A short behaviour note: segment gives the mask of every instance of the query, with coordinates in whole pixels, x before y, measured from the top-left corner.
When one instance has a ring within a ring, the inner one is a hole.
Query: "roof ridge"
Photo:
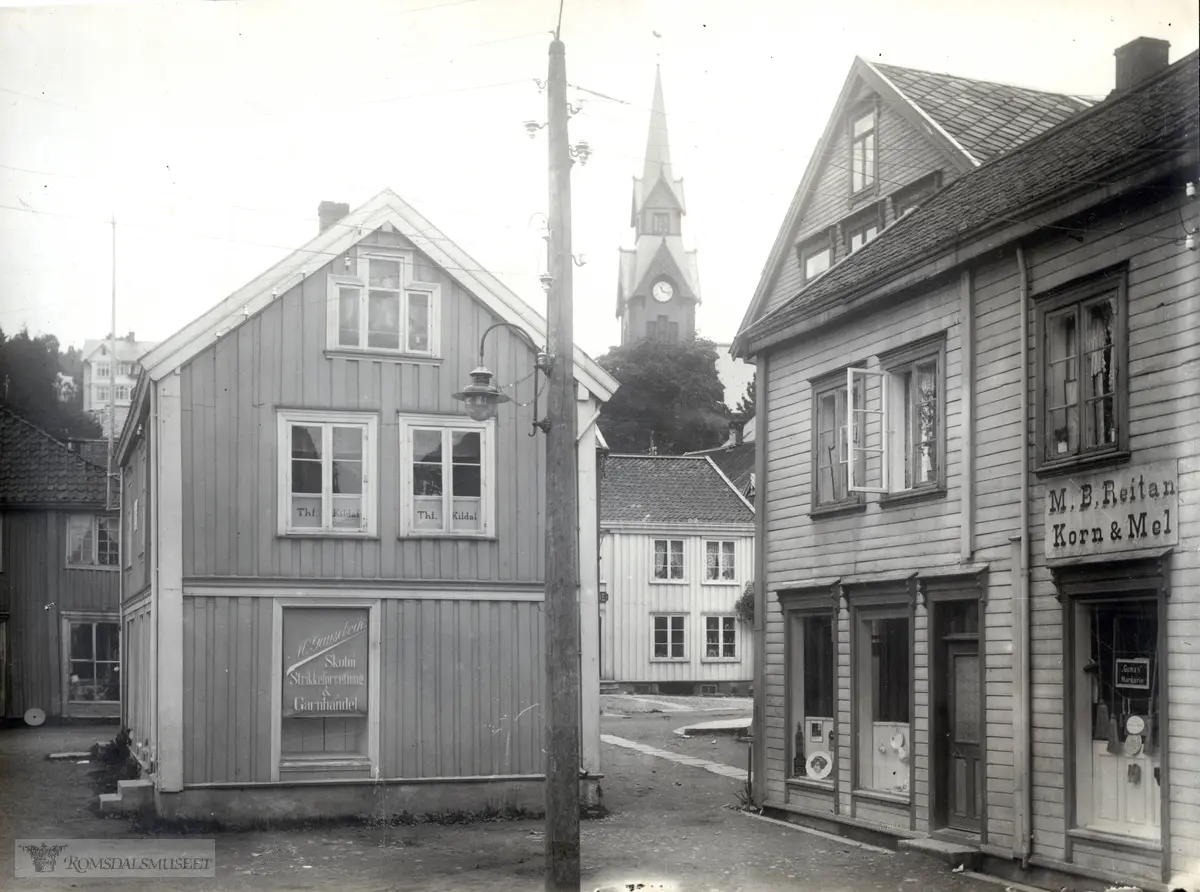
[[[98,469],[101,473],[107,474],[108,470],[102,466],[85,458],[74,450],[44,429],[30,421],[6,405],[0,403],[0,411],[8,415],[16,421],[27,427],[40,436],[56,445],[74,459],[87,466]]]
[[[1081,94],[1064,92],[1036,87],[1031,87],[1010,82],[971,77],[952,73],[879,62],[872,62],[876,67],[881,68],[907,71],[922,74],[968,81],[975,83],[1012,89],[1069,99],[1083,104],[1081,100]]]
[[[670,454],[649,454],[627,453],[610,453],[607,459],[620,458],[637,458],[660,459],[702,459],[704,456],[694,453],[687,453],[678,455]]]

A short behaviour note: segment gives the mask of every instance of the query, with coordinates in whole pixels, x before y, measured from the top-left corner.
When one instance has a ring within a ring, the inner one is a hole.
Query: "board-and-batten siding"
[[[386,599],[382,601],[380,680],[410,679],[411,683],[384,684],[380,699],[380,771],[383,778],[473,777],[542,774],[544,669],[541,603],[467,600]],[[229,595],[184,598],[184,722],[190,733],[184,735],[184,781],[188,784],[223,782],[270,782],[271,723],[280,708],[270,702],[271,666],[272,598]]]
[[[7,711],[9,717],[21,717],[28,708],[38,707],[51,716],[62,714],[64,654],[66,642],[62,641],[61,620],[64,611],[111,612],[116,618],[119,608],[119,574],[113,570],[66,568],[66,536],[69,513],[57,511],[7,510],[3,518],[4,556],[0,584],[0,612],[8,611],[9,692]]]
[[[149,501],[150,489],[150,471],[144,439],[140,439],[139,444],[132,449],[122,471],[123,484],[121,509],[123,518],[122,529],[123,540],[122,549],[123,600],[127,602],[142,595],[150,584],[148,569],[150,565],[151,539],[147,525],[150,521]],[[136,499],[138,532],[134,530],[132,514],[135,506]],[[138,546],[139,536],[142,544]]]
[[[751,681],[753,673],[753,637],[748,626],[738,622],[737,660],[704,660],[705,614],[731,615],[747,581],[753,577],[753,536],[741,531],[703,536],[686,533],[606,533],[601,540],[601,560],[609,598],[604,607],[602,654],[602,677],[619,682]],[[661,613],[685,613],[685,660],[653,660],[653,615]],[[734,540],[736,580],[729,583],[714,584],[705,582],[705,541]],[[654,580],[654,541],[658,539],[682,539],[684,544],[684,582]]]
[[[1163,840],[1173,874],[1200,872],[1200,744],[1200,657],[1193,654],[1200,610],[1200,456],[1200,402],[1195,385],[1200,371],[1200,267],[1194,254],[1175,244],[1182,214],[1189,211],[1174,192],[1168,201],[1138,208],[1125,203],[1118,215],[1102,216],[1094,224],[1097,233],[1080,242],[1054,237],[1027,250],[1033,295],[1128,259],[1127,370],[1131,463],[1137,465],[1169,460],[1179,462],[1179,543],[1171,558],[1171,589],[1167,609],[1168,668],[1166,742],[1169,754],[1170,839]],[[1030,509],[1032,573],[1034,760],[1034,851],[1059,860],[1066,855],[1063,767],[1073,761],[1064,754],[1062,643],[1062,613],[1043,554],[1043,486],[1033,485]],[[1162,880],[1159,856],[1122,851],[1073,840],[1071,858],[1078,865],[1135,879]],[[1038,335],[1031,324],[1031,355]]]
[[[516,406],[533,398],[533,355],[527,346],[507,329],[498,329],[488,337],[486,360],[501,384],[520,383],[507,391],[515,400],[500,407],[496,428],[498,470],[495,495],[497,539],[490,541],[435,539],[398,541],[400,494],[398,412],[462,414],[461,404],[452,398],[477,362],[482,331],[499,320],[418,251],[414,278],[441,283],[441,361],[436,363],[326,357],[326,276],[342,268],[339,256],[181,368],[183,462],[184,576],[368,579],[428,579],[534,583],[543,577],[544,551],[540,513],[527,510],[544,502],[544,439],[528,437],[533,408]],[[378,538],[370,540],[278,537],[276,408],[368,410],[379,415],[378,475],[371,484],[378,495]],[[378,233],[374,240],[399,244],[399,237]]]
[[[958,170],[936,145],[918,131],[892,106],[884,103],[880,106],[877,148],[879,163],[878,193],[851,201],[850,195],[850,152],[847,126],[837,126],[835,139],[826,150],[828,159],[821,172],[792,244],[787,251],[779,274],[763,311],[768,313],[800,291],[803,281],[796,245],[832,226],[850,214],[863,210],[929,173],[942,170],[943,187],[957,178]],[[834,238],[834,260],[841,259],[848,251],[843,239]],[[895,220],[891,201],[885,201],[884,220],[889,225]]]

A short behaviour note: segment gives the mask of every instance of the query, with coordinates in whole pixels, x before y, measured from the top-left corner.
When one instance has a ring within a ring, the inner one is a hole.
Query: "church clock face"
[[[657,301],[665,303],[671,299],[673,295],[673,287],[668,281],[660,281],[653,286],[652,291],[652,295]]]

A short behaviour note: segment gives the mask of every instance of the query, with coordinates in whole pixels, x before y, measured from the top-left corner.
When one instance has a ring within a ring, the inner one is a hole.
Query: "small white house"
[[[607,458],[601,486],[601,593],[600,597],[601,683],[610,689],[669,694],[747,694],[752,680],[752,628],[738,620],[735,607],[753,573],[754,513],[750,504],[709,456],[612,455]]]

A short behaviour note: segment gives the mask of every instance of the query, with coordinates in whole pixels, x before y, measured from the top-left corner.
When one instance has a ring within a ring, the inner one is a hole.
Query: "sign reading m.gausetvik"
[[[1178,541],[1178,470],[1174,461],[1071,476],[1048,482],[1044,488],[1044,537],[1046,558],[1058,558],[1110,554],[1175,545]]]
[[[368,654],[368,614],[366,610],[354,608],[292,608],[285,611],[283,628],[284,654],[283,715],[323,717],[366,715],[367,710]]]

